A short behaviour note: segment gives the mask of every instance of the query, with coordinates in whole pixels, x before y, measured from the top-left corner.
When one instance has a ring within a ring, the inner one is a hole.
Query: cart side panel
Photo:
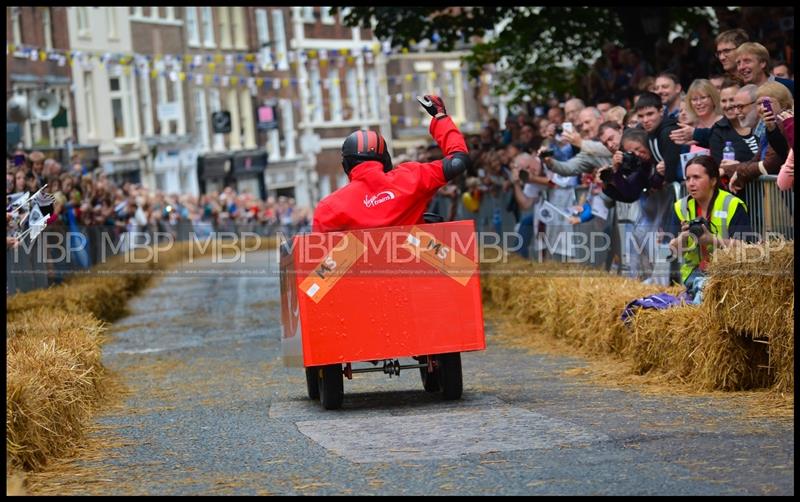
[[[302,341],[302,330],[299,305],[295,262],[294,254],[288,245],[282,245],[279,250],[280,256],[281,321],[281,345],[283,362],[285,366],[294,367],[303,367]],[[293,240],[293,248],[298,241],[297,236]]]
[[[486,349],[485,343],[476,238],[473,221],[465,221],[321,234],[307,234],[298,239],[294,250],[300,323],[303,327],[302,346],[303,362],[306,366]]]

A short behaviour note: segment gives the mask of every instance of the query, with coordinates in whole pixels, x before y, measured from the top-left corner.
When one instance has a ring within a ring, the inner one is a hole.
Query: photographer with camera
[[[648,135],[644,130],[635,128],[626,130],[622,135],[619,148],[614,153],[611,166],[600,170],[598,175],[604,185],[603,194],[620,203],[629,203],[633,205],[633,211],[628,210],[626,219],[634,225],[623,224],[621,230],[621,255],[623,264],[628,266],[627,274],[638,279],[652,280],[655,259],[647,251],[655,251],[654,247],[648,245],[648,239],[655,239],[654,244],[658,242],[658,233],[665,227],[670,205],[663,203],[664,167],[662,162],[656,165],[648,146]],[[639,249],[635,254],[630,247],[633,243]],[[625,215],[620,214],[618,218],[622,219]]]
[[[669,242],[670,260],[682,255],[680,270],[681,282],[694,303],[699,303],[702,299],[701,291],[705,280],[705,271],[714,249],[735,245],[743,240],[750,241],[754,240],[746,205],[741,199],[719,187],[719,166],[712,156],[702,155],[693,158],[686,167],[686,185],[689,195],[675,202],[672,221],[668,229],[672,235],[678,235]]]
[[[599,177],[604,184],[603,192],[616,201],[631,203],[640,199],[644,190],[649,189],[659,189],[663,186],[664,176],[655,169],[652,156],[648,147],[647,133],[640,129],[627,129],[623,134],[620,143],[621,148],[616,151],[612,157],[611,166],[600,169],[598,173]]]

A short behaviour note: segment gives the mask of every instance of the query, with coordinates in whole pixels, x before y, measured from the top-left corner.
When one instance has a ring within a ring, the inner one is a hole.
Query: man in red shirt
[[[466,170],[469,164],[468,150],[462,135],[447,114],[442,100],[439,96],[427,95],[417,100],[432,117],[429,131],[445,155],[444,159],[426,163],[404,162],[393,168],[385,140],[374,131],[359,130],[346,137],[342,147],[343,167],[351,182],[320,201],[315,211],[312,228],[313,232],[322,232],[406,225],[424,223],[423,215],[429,203],[439,188]]]

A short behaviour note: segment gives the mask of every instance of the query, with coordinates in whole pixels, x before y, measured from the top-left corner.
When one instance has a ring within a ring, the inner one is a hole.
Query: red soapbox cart
[[[308,397],[320,400],[325,409],[340,409],[343,399],[343,379],[356,373],[376,371],[398,376],[400,370],[419,368],[426,392],[441,392],[444,399],[460,399],[462,392],[461,352],[485,350],[485,341],[476,237],[473,220],[298,235],[281,245],[280,272],[282,315],[282,355],[285,366],[305,368]],[[399,358],[414,359],[412,364],[401,364]]]

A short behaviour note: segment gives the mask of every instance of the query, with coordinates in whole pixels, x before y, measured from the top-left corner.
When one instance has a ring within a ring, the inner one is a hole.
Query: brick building
[[[20,123],[11,122],[7,123],[7,149],[14,148],[20,141],[27,150],[35,148],[41,149],[48,155],[63,161],[68,155],[58,151],[65,147],[67,140],[74,140],[76,133],[73,97],[71,90],[72,74],[67,56],[70,46],[67,24],[67,7],[6,7],[7,19],[7,43],[11,51],[7,51],[6,76],[7,100],[15,94],[26,95],[29,104],[37,91],[52,92],[56,97],[60,108],[58,116],[51,120],[39,120],[33,116]]]
[[[183,56],[186,48],[181,7],[124,7],[131,26],[132,49],[136,56],[134,71],[137,83],[142,143],[147,152],[142,172],[142,181],[147,185],[169,193],[185,193],[197,195],[198,189],[196,166],[198,153],[197,136],[188,124],[190,109],[186,84],[179,76],[187,66]]]
[[[132,54],[131,29],[127,9],[120,7],[67,7],[66,11],[72,61],[76,124],[78,137],[81,143],[95,145],[99,148],[99,162],[104,171],[117,181],[126,180],[140,181],[142,167],[146,164],[147,150],[140,141],[140,118],[138,112],[139,104],[136,88],[137,82],[131,65],[119,64],[119,60]]]

